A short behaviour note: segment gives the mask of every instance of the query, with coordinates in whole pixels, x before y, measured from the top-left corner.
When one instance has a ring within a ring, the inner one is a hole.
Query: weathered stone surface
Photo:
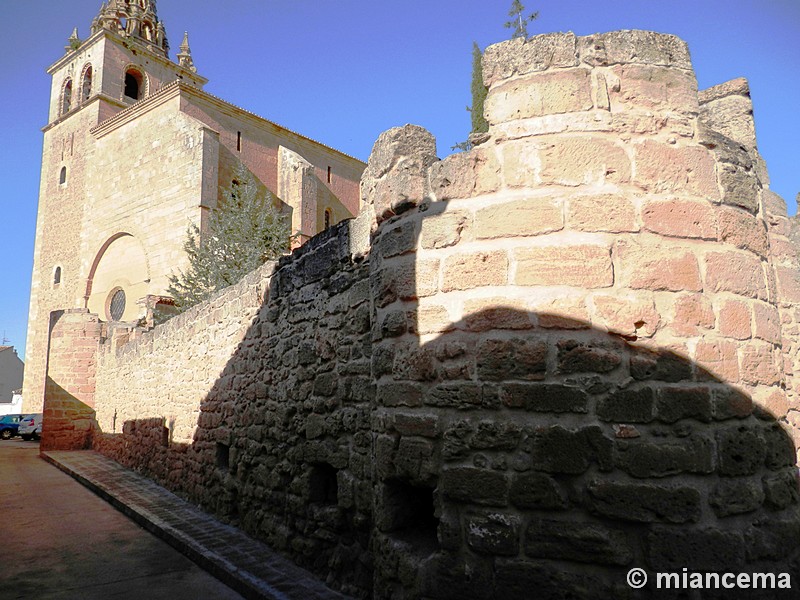
[[[728,476],[734,476],[751,475],[757,472],[764,463],[766,452],[766,444],[760,429],[743,425],[718,430],[716,437],[718,449],[719,473]]]
[[[543,184],[553,184],[572,187],[593,184],[623,184],[631,180],[631,162],[624,148],[612,141],[593,137],[568,137],[564,136],[539,142],[540,179]]]
[[[557,356],[558,372],[566,374],[587,372],[606,373],[618,367],[622,361],[620,349],[606,342],[582,341],[571,339],[557,341]]]
[[[708,149],[698,146],[675,146],[647,140],[636,146],[635,152],[636,176],[635,183],[648,191],[656,193],[668,193],[681,192],[713,199],[720,197],[715,170],[715,162]]]
[[[650,65],[620,65],[612,68],[611,72],[615,78],[614,85],[610,87],[610,111],[617,113],[637,110],[679,112],[695,115],[698,111],[697,84],[694,74],[690,71],[684,71],[664,66]]]
[[[577,387],[554,383],[507,383],[502,386],[501,395],[502,403],[509,408],[519,408],[534,412],[551,412],[555,413],[566,412],[586,413],[587,409],[588,396],[584,390]]]
[[[615,464],[624,471],[637,478],[665,477],[683,473],[708,474],[714,471],[714,443],[707,438],[700,436],[692,436],[681,440],[662,443],[653,443],[640,440],[632,440],[618,441],[615,457]]]
[[[602,470],[610,469],[612,441],[603,435],[602,430],[598,427],[591,427],[575,430],[567,430],[557,425],[539,430],[535,435],[533,451],[533,464],[535,469],[551,473],[578,474],[585,472],[591,464],[597,463]]]
[[[463,239],[468,242],[471,232],[472,216],[463,211],[453,211],[427,216],[421,222],[421,231],[420,235],[422,247],[426,249],[450,247],[458,243]]]
[[[735,480],[720,481],[714,488],[709,497],[709,503],[718,517],[723,517],[750,512],[759,508],[763,502],[765,495],[760,482],[749,479],[737,479]]]
[[[706,387],[670,387],[658,388],[656,395],[656,413],[659,420],[669,423],[673,423],[681,419],[691,418],[703,422],[710,422],[712,418],[712,405],[710,389]]]
[[[763,481],[765,496],[765,502],[768,507],[777,510],[781,510],[793,505],[797,504],[800,499],[800,491],[798,491],[798,481],[796,473],[791,469],[774,475],[764,476]]]
[[[489,86],[500,80],[516,75],[524,75],[534,72],[543,71],[553,67],[569,67],[578,65],[576,50],[576,36],[570,33],[553,33],[538,35],[526,40],[518,38],[489,46],[484,52],[482,63],[484,85]]]
[[[517,264],[515,283],[519,285],[569,285],[590,288],[613,286],[614,278],[610,251],[607,247],[591,245],[580,245],[567,247],[551,246],[523,248],[515,250],[514,254]]]
[[[508,279],[508,254],[504,251],[496,250],[487,252],[477,252],[451,255],[445,260],[443,268],[442,291],[461,290],[493,285],[504,285]]]
[[[489,206],[478,210],[475,215],[475,235],[478,239],[538,235],[563,229],[564,221],[562,203],[551,198],[532,197],[521,200],[514,200]]]
[[[692,251],[677,247],[634,243],[626,241],[617,242],[617,270],[619,279],[622,284],[633,289],[680,291],[702,291],[702,283],[697,259]]]
[[[590,195],[572,196],[568,204],[567,215],[567,224],[570,228],[582,231],[603,231],[617,233],[637,231],[636,211],[631,200],[622,195],[603,194],[599,195]]]
[[[658,522],[683,523],[699,521],[701,516],[701,496],[696,488],[685,486],[680,487],[650,484],[626,483],[598,480],[594,480],[587,485],[588,495],[588,505],[590,510],[606,517],[627,521],[647,523]]]
[[[515,79],[500,85],[493,86],[486,97],[485,108],[490,124],[502,123],[515,120],[554,114],[583,111],[592,108],[591,85],[590,70],[582,68],[562,70],[534,74],[521,79]]]
[[[478,344],[477,355],[478,376],[485,381],[501,381],[509,379],[540,380],[544,378],[546,367],[547,346],[545,342],[520,338],[514,339],[487,339]]]
[[[617,64],[641,64],[670,66],[691,71],[692,67],[687,44],[675,36],[640,30],[625,30],[587,36],[578,38],[578,44],[581,62],[594,66],[603,66]]]
[[[361,181],[361,196],[363,204],[372,204],[375,208],[376,216],[379,223],[392,215],[399,214],[419,204],[426,195],[427,170],[437,160],[435,138],[423,128],[413,125],[406,125],[388,130],[380,135],[373,147],[368,164]]]
[[[742,535],[738,532],[707,528],[678,529],[663,527],[654,527],[647,536],[647,547],[648,561],[652,569],[660,571],[681,571],[686,564],[692,565],[691,571],[720,571],[724,572],[739,571],[745,560],[745,547]]]
[[[634,389],[623,389],[610,394],[598,402],[597,411],[598,416],[601,420],[622,423],[647,423],[652,421],[655,416],[654,406],[656,401],[653,389],[649,387]]]
[[[632,560],[633,554],[626,535],[623,531],[609,528],[599,524],[567,522],[548,520],[533,520],[525,532],[525,552],[528,556],[552,559],[563,559],[581,562],[600,562],[605,564],[626,565]]]
[[[442,201],[457,198],[468,198],[480,194],[494,191],[500,187],[500,180],[501,168],[497,160],[493,149],[474,148],[470,151],[454,154],[447,157],[443,161],[434,162],[430,167],[430,181],[431,191],[436,200]]]
[[[465,520],[466,540],[471,549],[480,554],[488,554],[496,556],[516,556],[519,550],[521,522],[519,516],[493,512],[468,516]]]
[[[553,478],[543,473],[530,471],[513,475],[510,491],[510,500],[515,507],[526,509],[539,509],[556,510],[565,509],[568,505],[567,495]]]
[[[497,506],[506,506],[508,502],[508,496],[509,482],[504,473],[469,467],[459,467],[457,468],[447,468],[442,471],[440,483],[442,492],[446,497],[455,501],[482,505]]]
[[[710,204],[704,201],[695,201],[676,199],[648,201],[642,208],[642,218],[645,229],[666,236],[686,238],[716,239],[717,233],[716,212]]]

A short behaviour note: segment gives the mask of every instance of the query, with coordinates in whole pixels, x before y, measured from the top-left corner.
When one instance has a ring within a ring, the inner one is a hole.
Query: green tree
[[[528,39],[528,34],[527,25],[538,18],[540,12],[536,11],[524,17],[525,7],[519,0],[513,0],[508,16],[512,19],[504,24],[505,28],[513,29],[511,39],[519,38]]]
[[[189,226],[183,247],[189,258],[189,269],[170,276],[168,291],[180,313],[194,305],[205,300],[218,290],[233,284],[265,262],[276,258],[288,250],[290,242],[290,226],[288,220],[275,206],[275,198],[270,192],[260,187],[257,181],[245,166],[239,162],[234,171],[234,180],[215,209],[210,212],[207,231],[203,232],[193,223]]]
[[[488,90],[484,84],[482,74],[482,51],[475,41],[473,43],[473,55],[471,84],[472,106],[466,108],[471,115],[471,134],[487,132],[489,127],[484,115],[484,104]],[[472,146],[471,142],[468,140],[454,145],[451,149],[466,151],[470,150]]]

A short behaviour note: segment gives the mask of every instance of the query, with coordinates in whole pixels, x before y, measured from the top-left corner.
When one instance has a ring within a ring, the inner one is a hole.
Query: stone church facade
[[[152,0],[115,0],[103,5],[91,25],[91,35],[82,41],[74,31],[62,57],[48,69],[52,82],[48,122],[45,131],[28,330],[26,375],[24,386],[26,411],[41,410],[48,367],[47,355],[52,327],[62,311],[89,311],[101,322],[129,322],[143,320],[163,296],[170,276],[187,263],[182,246],[190,223],[203,227],[210,211],[232,183],[234,170],[240,162],[279,200],[301,242],[359,211],[358,183],[365,165],[356,159],[257,116],[203,91],[207,79],[197,73],[186,34],[173,63],[164,28]]]

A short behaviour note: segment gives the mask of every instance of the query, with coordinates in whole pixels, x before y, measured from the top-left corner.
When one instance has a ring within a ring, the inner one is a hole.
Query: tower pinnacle
[[[92,35],[102,30],[110,31],[122,37],[138,42],[154,52],[167,56],[169,47],[163,23],[157,19],[156,0],[109,0],[102,3],[98,14],[92,22],[91,29]]]
[[[184,32],[183,40],[179,48],[180,52],[176,55],[180,66],[194,72],[198,71],[194,65],[188,39],[188,32]]]

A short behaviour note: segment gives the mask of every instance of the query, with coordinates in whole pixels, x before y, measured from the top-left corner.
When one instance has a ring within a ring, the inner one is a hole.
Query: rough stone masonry
[[[415,125],[392,129],[379,137],[361,183],[363,210],[358,219],[340,224],[212,299],[150,332],[99,332],[91,315],[69,314],[52,331],[90,340],[81,350],[95,368],[80,389],[66,377],[46,399],[43,446],[93,446],[271,544],[345,593],[361,598],[504,599],[539,597],[583,599],[664,597],[648,587],[636,592],[625,584],[627,570],[789,573],[797,596],[800,523],[796,459],[800,270],[784,202],[769,191],[766,169],[757,151],[747,82],[736,80],[699,93],[686,45],[677,37],[638,30],[594,35],[550,34],[490,46],[484,56],[489,135],[473,150],[438,160],[432,136]],[[748,590],[747,598],[780,598],[774,590]],[[52,347],[50,361],[60,361],[61,346]],[[723,598],[716,589],[692,597]]]

